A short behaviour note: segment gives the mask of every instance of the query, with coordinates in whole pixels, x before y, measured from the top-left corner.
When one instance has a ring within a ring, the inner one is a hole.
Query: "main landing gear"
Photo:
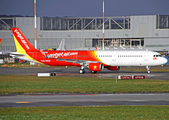
[[[150,70],[149,66],[146,66],[148,74],[150,73]]]
[[[85,70],[84,69],[80,69],[79,72],[80,74],[84,74],[85,72]],[[93,74],[98,72],[96,71],[91,71],[92,74],[93,72]]]
[[[84,74],[85,72],[84,66],[81,66],[81,69],[79,71],[80,74]]]
[[[84,74],[85,72],[85,70],[84,69],[80,69],[79,72],[80,74]]]
[[[97,71],[91,71],[92,74],[97,73]]]

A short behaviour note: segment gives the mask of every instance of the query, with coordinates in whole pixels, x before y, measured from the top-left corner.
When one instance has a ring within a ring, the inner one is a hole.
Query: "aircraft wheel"
[[[84,74],[85,72],[85,70],[84,69],[80,69],[79,72],[80,74]]]
[[[148,71],[148,75],[150,72],[151,71]]]
[[[97,73],[97,71],[91,71],[91,73]]]

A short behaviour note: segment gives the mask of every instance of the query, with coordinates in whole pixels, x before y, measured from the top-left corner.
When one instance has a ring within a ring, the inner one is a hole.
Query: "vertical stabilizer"
[[[18,58],[29,61],[31,61],[39,63],[38,58],[37,60],[38,56],[38,53],[40,56],[39,52],[40,54],[39,50],[35,49],[30,43],[27,39],[22,33],[19,29],[20,28],[12,28],[13,35],[17,51],[17,54],[14,55],[18,55],[19,53],[19,57]]]
[[[16,47],[18,53],[23,53],[27,51],[35,51],[36,50],[30,43],[27,39],[22,33],[19,29],[20,28],[12,28],[13,35]]]
[[[66,50],[64,48],[65,40],[66,39],[62,39],[59,46],[57,50]]]

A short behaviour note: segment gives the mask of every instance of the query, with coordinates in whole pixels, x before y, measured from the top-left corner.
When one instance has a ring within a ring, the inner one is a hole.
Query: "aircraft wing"
[[[72,59],[68,59],[56,58],[58,62],[59,61],[63,61],[76,63],[81,65],[84,64],[94,63],[98,63],[99,62],[100,64],[100,61],[96,61],[84,60],[80,60]]]

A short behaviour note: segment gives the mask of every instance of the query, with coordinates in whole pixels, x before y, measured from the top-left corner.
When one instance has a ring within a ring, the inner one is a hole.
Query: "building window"
[[[156,29],[169,29],[169,15],[157,15],[156,18]]]

